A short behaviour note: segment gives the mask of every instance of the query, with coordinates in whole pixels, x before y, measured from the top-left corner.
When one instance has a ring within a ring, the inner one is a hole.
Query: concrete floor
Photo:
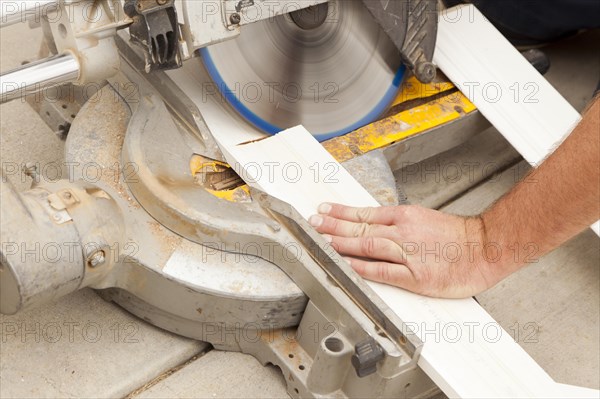
[[[0,397],[178,397],[285,397],[284,381],[274,368],[264,368],[248,355],[215,352],[202,343],[179,337],[156,328],[130,315],[113,304],[104,302],[92,291],[86,289],[40,308],[28,310],[14,316],[0,316]],[[590,231],[586,231],[534,265],[514,275],[478,298],[481,303],[558,382],[600,388],[600,312],[599,239]],[[460,147],[430,159],[425,163],[461,162],[486,159],[497,163],[500,178],[468,184],[449,184],[445,182],[404,179],[399,171],[396,176],[411,201],[461,214],[472,214],[480,211],[510,188],[527,169],[515,152],[495,130],[489,129]],[[16,101],[0,106],[0,157],[3,168],[30,161],[45,165],[62,163],[64,146],[25,102]],[[547,77],[576,108],[583,109],[600,79],[600,56],[597,51],[600,32],[592,32],[547,48],[553,66]],[[0,69],[6,70],[36,56],[40,31],[30,32],[18,26],[1,31],[0,44],[1,48]],[[20,190],[28,188],[30,181],[13,174],[10,179]]]

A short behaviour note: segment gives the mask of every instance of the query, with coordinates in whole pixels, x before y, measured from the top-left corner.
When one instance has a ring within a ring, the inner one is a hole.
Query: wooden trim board
[[[412,328],[425,344],[418,364],[448,396],[466,398],[541,398],[564,397],[568,389],[563,386],[559,389],[554,381],[513,339],[491,316],[472,299],[454,300],[428,298],[386,285],[369,282],[372,288],[395,313]],[[296,127],[269,138],[242,145],[230,145],[227,149],[230,164],[234,165],[240,175],[245,176],[249,184],[291,204],[306,218],[316,213],[318,205],[323,202],[335,202],[353,206],[380,206],[354,179],[303,127]],[[598,391],[582,389],[575,392],[588,394],[597,398]],[[264,165],[259,173],[258,165]]]

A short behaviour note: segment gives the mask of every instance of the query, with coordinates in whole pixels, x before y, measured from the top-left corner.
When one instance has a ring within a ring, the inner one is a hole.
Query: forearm
[[[583,120],[559,148],[524,180],[482,215],[484,234],[487,242],[498,244],[505,249],[515,250],[516,246],[522,251],[526,247],[535,248],[538,257],[554,249],[577,234],[600,218],[600,100],[597,98],[584,114]],[[503,259],[501,274],[507,275],[521,267],[526,260],[522,256]]]

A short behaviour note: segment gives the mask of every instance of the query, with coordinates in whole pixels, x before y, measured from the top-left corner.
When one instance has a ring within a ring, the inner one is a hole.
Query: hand
[[[407,206],[368,208],[353,208],[335,204],[322,204],[319,208],[319,215],[312,216],[309,221],[331,244],[334,249],[346,258],[354,270],[366,279],[393,285],[424,295],[436,297],[459,298],[473,296],[496,284],[503,277],[499,262],[491,262],[486,259],[482,218],[467,218],[451,215],[417,206]]]

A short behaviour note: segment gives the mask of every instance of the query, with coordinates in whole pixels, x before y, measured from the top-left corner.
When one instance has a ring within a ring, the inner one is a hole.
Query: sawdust
[[[98,158],[94,161],[99,163],[108,173],[103,173],[102,178],[103,182],[109,185],[124,199],[133,207],[137,209],[140,208],[139,203],[133,198],[129,189],[123,180],[127,179],[135,165],[122,165],[120,159],[126,132],[130,117],[129,112],[122,103],[117,113],[111,113],[103,115],[99,120],[104,121],[110,121],[105,126],[106,133],[103,137],[107,144],[107,148],[111,151],[101,151],[97,152]]]
[[[140,206],[127,187],[127,179],[137,178],[135,171],[135,165],[122,165],[120,161],[125,137],[131,114],[129,108],[121,101],[115,101],[117,95],[111,87],[105,86],[98,94],[87,102],[73,122],[72,131],[81,131],[82,134],[68,137],[70,149],[75,156],[74,160],[85,167],[93,165],[101,170],[99,179],[133,207],[137,210]]]
[[[166,229],[162,225],[156,221],[152,220],[147,222],[149,229],[155,237],[156,235],[161,246],[161,253],[172,254],[179,246],[181,242],[182,238]]]
[[[132,196],[128,188],[124,186],[122,182],[114,180],[110,182],[106,182],[118,193],[118,195],[129,203],[129,205],[135,209],[140,209],[140,204]]]

